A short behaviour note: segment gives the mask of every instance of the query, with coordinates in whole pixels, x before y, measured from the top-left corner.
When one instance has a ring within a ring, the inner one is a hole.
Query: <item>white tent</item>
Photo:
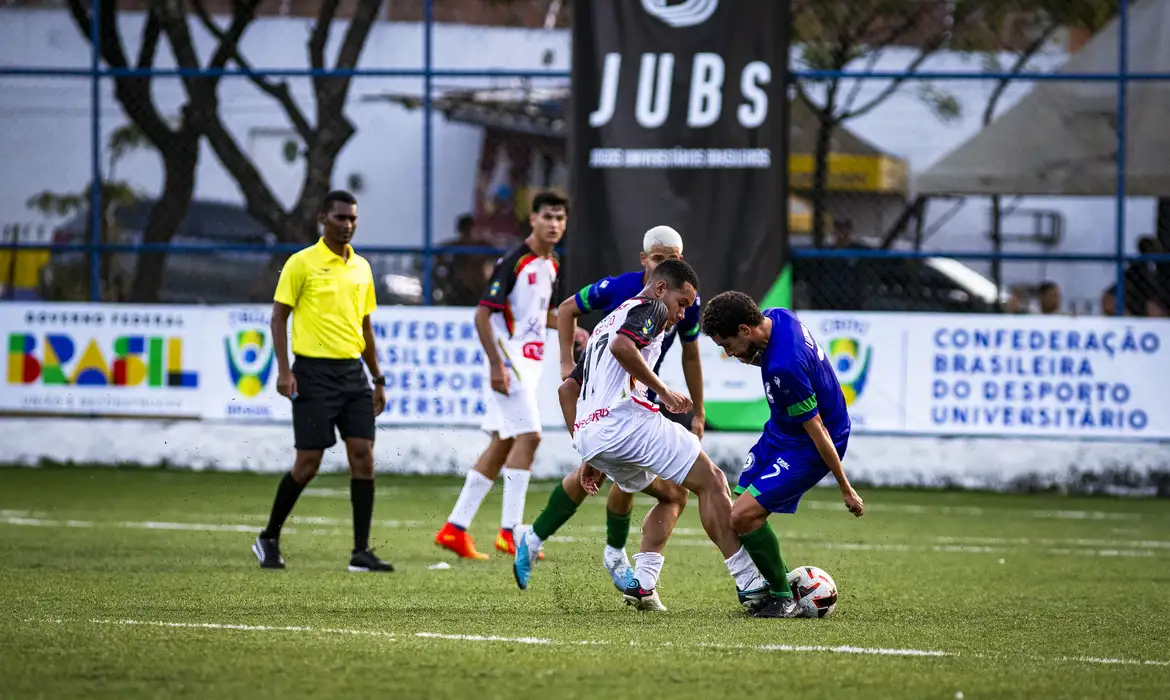
[[[972,137],[918,177],[915,190],[920,194],[1113,195],[1117,190],[1117,81],[1036,81],[1035,89],[981,132]],[[1165,124],[1170,115],[1170,81],[1134,81],[1127,84],[1126,125],[1126,191],[1129,196],[1170,196],[1170,129]],[[1145,0],[1131,4],[1128,26],[1128,68],[1130,73],[1170,73],[1170,43],[1164,34],[1170,26],[1170,0]],[[1116,18],[1056,72],[1068,74],[1118,73],[1120,22]]]

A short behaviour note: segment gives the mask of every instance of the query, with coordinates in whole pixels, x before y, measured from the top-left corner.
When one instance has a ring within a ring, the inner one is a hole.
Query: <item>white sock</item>
[[[468,529],[484,499],[493,486],[493,481],[473,469],[468,474],[455,505],[448,519],[451,523],[464,529]]]
[[[635,569],[635,577],[642,588],[646,590],[652,590],[656,587],[664,562],[664,558],[662,554],[651,552],[639,552],[632,557]]]
[[[739,589],[745,591],[754,590],[764,586],[767,582],[758,570],[746,549],[742,547],[737,552],[725,561],[729,571]]]
[[[502,529],[512,529],[522,523],[527,489],[530,477],[530,471],[505,467],[502,471],[504,482],[503,505],[501,523]]]

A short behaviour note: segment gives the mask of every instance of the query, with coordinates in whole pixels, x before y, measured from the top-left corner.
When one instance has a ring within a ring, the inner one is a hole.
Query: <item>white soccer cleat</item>
[[[618,591],[624,593],[632,577],[633,570],[624,549],[618,550],[607,545],[603,554],[603,564]]]
[[[656,589],[647,590],[643,588],[636,578],[631,577],[629,585],[624,589],[623,596],[626,604],[642,611],[663,612],[667,610],[660,600]]]

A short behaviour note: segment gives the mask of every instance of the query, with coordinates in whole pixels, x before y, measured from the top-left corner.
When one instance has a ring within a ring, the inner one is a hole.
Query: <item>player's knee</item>
[[[667,488],[663,489],[659,499],[660,501],[677,507],[680,511],[686,507],[689,496],[689,491],[684,487],[673,484],[669,484]]]
[[[303,485],[309,482],[315,477],[319,470],[324,453],[313,451],[298,451],[292,472],[294,480]]]
[[[686,481],[691,490],[698,494],[706,492],[715,493],[727,490],[727,479],[721,470],[706,456],[702,454],[687,476]]]
[[[758,507],[754,508],[747,502],[743,500],[736,500],[733,504],[731,512],[731,524],[736,533],[742,535],[758,529],[763,526],[767,516],[767,512],[761,513]]]
[[[347,447],[351,476],[358,479],[373,479],[375,466],[372,442],[366,441]]]

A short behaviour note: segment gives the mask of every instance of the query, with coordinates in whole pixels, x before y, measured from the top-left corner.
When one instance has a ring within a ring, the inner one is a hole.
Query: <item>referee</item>
[[[374,281],[369,263],[350,247],[357,223],[357,201],[351,193],[336,190],[325,196],[317,217],[324,233],[316,244],[291,256],[282,269],[275,294],[271,328],[278,367],[277,391],[292,401],[296,456],[294,466],[279,484],[267,527],[258,536],[252,548],[262,568],[284,569],[279,542],[282,527],[303,489],[317,475],[324,451],[336,443],[335,427],[345,442],[350,467],[354,541],[349,567],[350,572],[393,572],[392,565],[378,558],[368,545],[374,498],[374,456],[375,418],[386,406],[385,381],[379,370],[370,317],[376,306]],[[289,368],[286,327],[291,313],[293,319],[292,342],[295,363]],[[373,378],[373,392],[360,360],[364,360]]]

